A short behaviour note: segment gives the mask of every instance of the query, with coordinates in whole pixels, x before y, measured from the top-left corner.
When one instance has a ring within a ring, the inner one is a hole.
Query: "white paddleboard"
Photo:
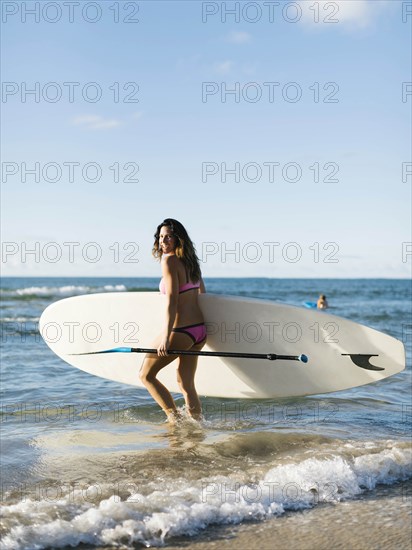
[[[196,385],[199,395],[227,398],[269,398],[299,396],[338,391],[379,381],[402,371],[405,367],[405,354],[402,342],[381,332],[330,314],[262,300],[207,294],[199,295],[199,301],[208,328],[208,341],[202,351],[213,351],[291,355],[306,354],[309,359],[308,363],[287,360],[271,361],[258,359],[199,357]],[[165,296],[154,292],[128,292],[95,294],[67,298],[51,304],[42,314],[39,325],[42,336],[53,352],[71,365],[89,373],[111,380],[142,387],[138,374],[144,356],[134,353],[113,353],[98,355],[72,355],[126,347],[151,348],[164,320]],[[176,360],[161,371],[157,377],[173,392],[180,392],[176,380]]]

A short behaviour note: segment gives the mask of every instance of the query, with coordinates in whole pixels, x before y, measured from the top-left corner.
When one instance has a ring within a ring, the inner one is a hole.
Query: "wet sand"
[[[354,500],[339,503],[335,505],[326,504],[301,512],[292,512],[265,522],[210,529],[205,533],[194,539],[175,539],[165,546],[170,550],[176,550],[180,548],[189,548],[195,550],[240,550],[258,548],[262,550],[286,549],[291,550],[390,550],[410,550],[412,546],[412,480],[389,488],[381,487]]]

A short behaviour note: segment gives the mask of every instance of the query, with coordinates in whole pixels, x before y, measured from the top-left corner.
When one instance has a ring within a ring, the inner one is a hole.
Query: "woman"
[[[177,379],[185,400],[187,413],[194,419],[201,419],[201,404],[195,388],[194,380],[197,364],[197,356],[168,356],[167,349],[192,350],[201,350],[206,342],[206,329],[202,313],[198,304],[197,294],[206,292],[194,246],[184,226],[175,219],[166,219],[157,228],[152,254],[161,261],[162,273],[163,277],[160,283],[160,292],[166,296],[166,314],[162,331],[154,345],[158,354],[147,354],[140,370],[140,379],[151,395],[165,412],[169,421],[173,423],[180,418],[175,403],[169,391],[157,378],[159,371],[178,357]]]
[[[329,307],[328,304],[327,299],[325,295],[320,295],[317,302],[317,308],[320,309],[325,309]]]

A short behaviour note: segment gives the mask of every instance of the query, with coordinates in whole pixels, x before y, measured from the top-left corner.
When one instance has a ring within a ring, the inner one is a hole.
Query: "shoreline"
[[[213,527],[191,539],[183,538],[166,541],[165,548],[172,550],[187,548],[194,550],[230,550],[234,547],[241,548],[259,548],[259,550],[279,550],[286,547],[290,550],[346,550],[407,550],[411,549],[412,531],[412,479],[393,486],[380,486],[376,489],[360,495],[357,499],[343,501],[337,504],[323,504],[301,512],[288,512],[281,516],[266,521],[247,524]]]

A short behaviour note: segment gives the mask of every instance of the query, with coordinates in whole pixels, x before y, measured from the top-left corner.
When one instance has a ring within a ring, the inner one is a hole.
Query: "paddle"
[[[191,355],[217,357],[228,357],[254,359],[281,360],[288,360],[299,361],[304,363],[308,363],[308,358],[306,355],[302,354],[298,356],[271,354],[256,354],[246,353],[224,352],[193,351],[189,350],[168,350],[168,354],[173,355]],[[107,350],[74,354],[69,355],[86,355],[112,353],[146,353],[157,354],[157,349],[119,347]]]

